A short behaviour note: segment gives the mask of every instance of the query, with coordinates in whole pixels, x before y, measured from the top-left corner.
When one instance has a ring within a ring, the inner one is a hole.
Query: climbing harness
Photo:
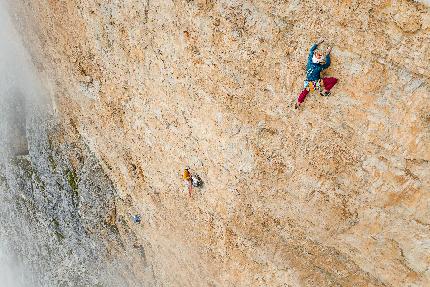
[[[316,90],[318,90],[320,93],[323,89],[323,83],[320,78],[320,80],[314,81],[304,81],[304,89],[305,89],[312,93],[313,92]]]

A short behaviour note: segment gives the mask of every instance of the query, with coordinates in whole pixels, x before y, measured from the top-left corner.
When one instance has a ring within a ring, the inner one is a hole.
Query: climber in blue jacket
[[[304,82],[304,88],[300,94],[296,103],[295,108],[297,108],[301,105],[308,94],[318,88],[322,96],[329,96],[331,88],[336,84],[338,80],[333,77],[325,77],[321,79],[320,74],[323,70],[328,68],[331,62],[330,57],[331,48],[329,47],[325,56],[319,51],[317,50],[318,46],[325,40],[321,40],[310,47],[310,50],[306,67],[306,79]]]

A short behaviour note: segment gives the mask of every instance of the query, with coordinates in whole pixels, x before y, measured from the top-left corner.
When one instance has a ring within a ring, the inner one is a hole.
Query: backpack
[[[199,175],[192,175],[191,180],[193,188],[194,187],[202,187],[203,183],[203,181],[201,179]]]

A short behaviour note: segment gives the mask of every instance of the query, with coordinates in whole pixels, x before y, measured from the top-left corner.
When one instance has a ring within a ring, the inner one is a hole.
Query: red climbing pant
[[[332,77],[325,77],[321,80],[323,80],[324,90],[329,91],[332,89],[337,82],[338,80],[336,78]]]
[[[309,93],[308,89],[303,89],[303,90],[300,94],[298,98],[298,103],[300,103],[301,104],[304,100],[308,94]]]
[[[323,79],[322,77],[323,87],[325,91],[330,91],[337,82],[338,81],[336,78],[332,77],[324,77]],[[309,92],[309,90],[305,88],[300,94],[298,98],[298,103],[300,103],[301,104],[305,99]]]

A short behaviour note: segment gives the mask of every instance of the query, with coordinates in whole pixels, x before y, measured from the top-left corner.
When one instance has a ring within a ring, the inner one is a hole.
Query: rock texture
[[[35,208],[51,206],[49,218],[57,218],[51,232],[66,231],[56,239],[43,232],[50,226],[34,225],[27,232],[57,251],[60,257],[35,249],[26,254],[55,266],[38,266],[40,272],[47,272],[43,281],[46,287],[61,274],[69,274],[63,286],[98,284],[124,286],[430,286],[430,85],[430,10],[426,4],[412,1],[230,1],[226,0],[150,1],[79,0],[51,1],[29,0],[11,4],[17,23],[51,98],[58,124],[56,129],[46,129],[45,150],[36,145],[30,148],[30,157],[21,160],[32,162],[43,174],[61,178],[57,196],[69,200],[62,205],[71,217],[58,217],[60,205],[28,187],[38,178],[20,174],[6,183],[22,184]],[[310,95],[300,110],[294,110],[293,105],[302,85],[308,48],[319,38],[327,39],[322,48],[333,45],[332,66],[326,73],[340,79],[329,98]],[[98,250],[104,251],[93,259],[95,263],[114,264],[123,283],[101,281],[102,272],[91,267],[80,273]],[[183,187],[181,172],[188,164],[206,183],[189,198]],[[61,158],[61,172],[49,169],[49,151]],[[137,213],[142,215],[142,224],[133,224],[129,216]],[[41,177],[41,185],[54,184],[53,178]],[[74,242],[84,232],[92,241]]]

